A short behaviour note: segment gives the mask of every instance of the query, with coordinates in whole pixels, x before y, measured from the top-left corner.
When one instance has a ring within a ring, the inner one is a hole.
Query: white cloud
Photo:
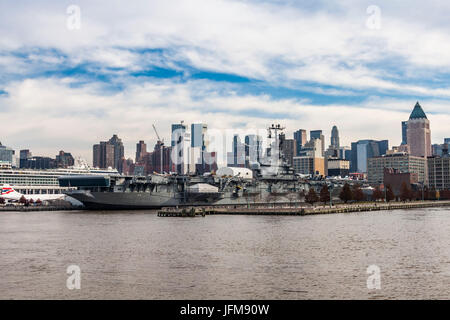
[[[292,131],[299,128],[331,130],[331,125],[338,124],[345,143],[364,138],[388,139],[395,144],[400,141],[400,121],[406,119],[415,101],[410,96],[418,96],[432,121],[433,141],[440,142],[448,133],[449,108],[446,100],[450,97],[447,81],[450,62],[450,24],[445,14],[450,5],[444,1],[413,1],[408,6],[382,0],[377,2],[382,11],[382,27],[379,31],[365,28],[367,3],[349,0],[330,5],[325,2],[314,2],[302,9],[294,2],[285,3],[275,2],[207,0],[134,1],[126,4],[122,1],[79,1],[81,12],[81,29],[71,31],[66,28],[66,4],[48,0],[20,5],[0,3],[0,89],[7,91],[8,95],[0,95],[0,114],[3,132],[8,132],[6,143],[19,149],[27,147],[51,155],[63,147],[91,159],[90,145],[117,132],[125,141],[128,155],[132,157],[137,140],[156,141],[150,124],[154,123],[168,140],[170,124],[179,120],[207,122],[211,128],[263,127],[277,119]],[[184,69],[183,64],[202,70],[233,74],[259,80],[266,84],[339,97],[356,95],[369,97],[355,106],[337,103],[327,106],[317,105],[307,99],[274,99],[269,95],[238,94],[235,85],[224,82],[165,80],[148,80],[128,78],[127,73],[157,67],[181,70],[189,80],[189,68]],[[108,94],[104,85],[88,75],[79,78],[51,76],[52,72],[61,68],[76,67],[88,62],[88,70],[100,76],[108,75],[112,84],[125,88]],[[48,78],[35,76],[40,72],[48,72]],[[138,49],[164,49],[142,53]],[[385,93],[399,96],[395,98],[382,97]]]
[[[389,67],[382,68],[386,59],[402,71],[409,69],[440,68],[450,66],[450,37],[448,31],[450,24],[442,18],[443,13],[433,9],[442,6],[449,6],[444,1],[424,2],[414,1],[415,12],[405,6],[397,7],[390,1],[378,1],[382,14],[382,29],[370,30],[365,27],[367,5],[352,1],[344,1],[327,8],[323,2],[314,10],[303,9],[291,4],[229,1],[219,0],[198,0],[188,1],[174,0],[169,1],[133,1],[133,5],[126,5],[120,1],[80,1],[82,25],[80,30],[71,31],[66,28],[66,7],[58,2],[50,1],[37,3],[29,2],[27,6],[6,6],[0,15],[0,48],[5,50],[20,49],[24,47],[48,47],[63,50],[73,62],[92,61],[107,67],[122,67],[132,70],[139,69],[145,62],[126,48],[166,48],[172,51],[164,57],[167,61],[184,61],[199,69],[231,73],[281,84],[297,79],[348,88],[369,88],[401,92],[405,90],[413,94],[429,94],[448,97],[448,88],[434,91],[422,85],[402,85],[384,78],[397,76]],[[416,12],[427,12],[423,16]]]
[[[95,86],[69,87],[74,79],[66,79],[63,83],[58,79],[30,79],[12,83],[7,88],[9,95],[0,99],[0,116],[2,120],[2,132],[8,132],[7,139],[3,143],[18,148],[30,148],[33,152],[51,155],[62,149],[81,155],[90,161],[92,156],[91,149],[93,144],[109,138],[113,133],[117,133],[125,142],[127,156],[133,157],[137,140],[145,139],[151,148],[156,139],[150,125],[155,122],[161,135],[170,140],[170,124],[183,120],[187,123],[198,122],[207,122],[210,129],[251,128],[263,129],[275,121],[287,126],[289,136],[295,129],[303,128],[308,130],[323,129],[327,138],[333,124],[339,127],[344,145],[359,139],[371,138],[378,139],[389,139],[392,144],[398,144],[401,138],[400,122],[408,117],[415,101],[385,100],[377,97],[355,106],[337,105],[323,106],[311,105],[307,101],[291,99],[274,100],[264,95],[249,95],[239,96],[231,91],[225,92],[217,90],[219,84],[202,80],[179,83],[168,81],[136,83],[131,84],[121,92],[110,95],[102,95]],[[450,118],[449,114],[429,115],[433,113],[445,112],[448,107],[444,102],[421,102],[432,121],[433,141],[440,142],[446,134],[448,122]],[[384,110],[381,118],[379,109]],[[249,114],[248,110],[258,110]],[[268,119],[265,114],[273,114]],[[197,92],[202,91],[200,99]]]

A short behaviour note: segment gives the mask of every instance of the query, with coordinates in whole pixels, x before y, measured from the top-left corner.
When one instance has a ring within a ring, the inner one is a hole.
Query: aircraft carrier
[[[266,154],[255,169],[251,170],[246,168],[220,168],[214,173],[202,175],[154,174],[146,176],[125,176],[121,175],[89,176],[63,176],[58,179],[61,187],[77,188],[66,193],[68,195],[83,203],[86,209],[98,209],[102,210],[121,209],[156,209],[164,207],[219,205],[238,205],[283,202],[287,203],[300,202],[304,193],[308,191],[308,184],[302,180],[286,162],[282,152],[282,142],[278,133],[282,128],[278,125],[269,128],[269,137],[275,138]]]

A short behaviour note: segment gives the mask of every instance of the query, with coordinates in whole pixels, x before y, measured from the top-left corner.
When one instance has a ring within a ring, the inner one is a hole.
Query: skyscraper
[[[109,145],[110,143],[113,147],[114,160],[113,161],[113,168],[119,169],[122,158],[124,158],[124,146],[121,139],[116,135],[118,134],[114,134],[112,138],[109,141]]]
[[[323,134],[322,130],[314,130],[310,131],[310,140],[316,139],[320,139],[321,140],[322,156],[324,155],[325,151],[325,138]]]
[[[306,144],[307,140],[307,134],[306,130],[302,129],[298,129],[300,130],[294,132],[294,138],[296,145],[296,156],[299,156],[300,154],[301,148]]]
[[[258,135],[250,134],[252,135],[246,135],[245,138],[245,166],[248,168],[252,168],[257,167],[259,163],[262,156],[262,137]]]
[[[404,145],[408,144],[407,135],[407,131],[408,121],[402,121],[402,143],[400,144]]]
[[[107,167],[115,168],[114,157],[115,153],[114,150],[114,146],[108,142],[104,141],[100,142],[100,143],[93,146],[93,165],[94,167],[103,168],[109,168]]]
[[[182,120],[180,124],[172,124],[171,128],[172,128],[171,132],[172,134],[171,141],[171,145],[172,147],[179,143],[182,139],[183,134],[185,133],[187,128],[183,121]]]
[[[191,124],[191,146],[195,151],[199,153],[198,159],[194,159],[197,173],[204,173],[206,169],[205,157],[205,153],[207,150],[208,145],[207,136],[207,124],[199,123]]]
[[[135,162],[137,163],[143,160],[144,157],[147,153],[146,145],[144,141],[142,140],[136,144],[136,157]]]
[[[283,133],[284,134],[280,134],[280,144],[282,153],[287,163],[292,166],[293,164],[293,157],[297,155],[295,140],[293,139],[287,139],[285,138],[285,134]]]
[[[74,165],[74,159],[70,152],[68,153],[61,150],[57,156],[55,158],[57,166],[58,167],[62,168],[66,168]]]
[[[180,174],[187,174],[191,172],[195,172],[195,161],[192,160],[191,143],[191,132],[188,131],[186,126],[183,121],[178,124],[172,124],[172,131],[171,142],[172,146],[171,153],[171,159],[175,170]]]
[[[407,122],[407,141],[409,146],[410,154],[414,156],[423,157],[427,157],[432,155],[430,122],[427,117],[419,103],[417,102]]]
[[[29,149],[23,149],[25,150],[20,150],[20,155],[19,166],[20,168],[24,168],[26,166],[27,160],[31,158],[32,156],[32,154]]]
[[[191,124],[191,146],[194,147],[200,147],[204,152],[207,148],[207,143],[206,139],[207,131],[207,125],[205,124],[200,123],[196,124]]]
[[[368,159],[374,157],[378,157],[386,154],[388,149],[389,149],[388,140],[375,141],[373,140],[360,140],[351,144],[351,155],[350,172],[355,173],[367,173],[367,169]]]
[[[338,130],[337,126],[333,126],[331,133],[331,146],[335,148],[335,149],[339,149],[340,145],[339,131]]]
[[[0,141],[0,162],[7,163],[10,165],[12,165],[15,152],[13,149],[7,147],[2,145]]]
[[[227,155],[227,166],[232,167],[245,167],[245,144],[241,142],[239,135],[235,134],[233,137],[232,148],[232,152],[228,152]]]

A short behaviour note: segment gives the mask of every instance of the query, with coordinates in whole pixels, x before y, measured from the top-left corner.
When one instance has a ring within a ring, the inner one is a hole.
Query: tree
[[[429,189],[426,185],[423,190],[423,196],[424,200],[431,200],[431,194]]]
[[[37,199],[36,202],[37,205],[41,205],[42,203],[43,202],[39,199]]]
[[[26,198],[22,195],[20,199],[19,198],[19,203],[24,204],[28,203],[27,202]]]
[[[364,194],[362,190],[358,184],[355,184],[353,187],[353,199],[356,201],[360,201],[364,200]]]
[[[411,200],[410,199],[412,198],[412,192],[410,188],[408,186],[406,182],[403,182],[401,186],[401,190],[400,197],[401,201]]]
[[[387,202],[391,201],[395,199],[395,194],[394,194],[390,185],[389,184],[386,188],[386,200]]]
[[[305,197],[305,201],[310,204],[313,205],[316,201],[317,203],[319,199],[314,189],[314,188],[311,187]]]
[[[34,204],[34,200],[32,199],[30,199],[29,202],[29,204]]]
[[[330,192],[328,186],[326,184],[321,188],[320,193],[320,201],[323,202],[324,205],[329,202],[330,202]]]
[[[372,200],[376,201],[384,198],[384,196],[378,185],[373,192],[372,196]]]
[[[350,190],[350,185],[347,183],[346,182],[342,189],[340,193],[339,198],[346,203],[351,200],[353,199],[353,195],[351,189]]]
[[[435,188],[433,186],[430,190],[429,195],[430,193],[429,198],[431,200],[437,200],[437,192]]]

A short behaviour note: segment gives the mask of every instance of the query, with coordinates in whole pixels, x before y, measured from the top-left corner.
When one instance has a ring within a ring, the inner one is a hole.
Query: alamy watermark
[[[81,29],[81,8],[77,5],[71,5],[67,7],[66,12],[68,16],[66,22],[67,29],[71,31]]]
[[[379,266],[375,265],[371,265],[367,268],[366,273],[370,275],[367,279],[367,288],[370,290],[380,290],[381,288],[381,271]]]
[[[368,29],[375,30],[380,30],[381,28],[381,10],[379,6],[375,5],[371,5],[367,7],[366,12],[369,16],[366,21],[366,26]]]
[[[66,281],[66,285],[69,290],[72,290],[77,289],[77,290],[81,289],[81,270],[79,266],[77,265],[69,265],[66,270],[66,272],[69,276]]]

